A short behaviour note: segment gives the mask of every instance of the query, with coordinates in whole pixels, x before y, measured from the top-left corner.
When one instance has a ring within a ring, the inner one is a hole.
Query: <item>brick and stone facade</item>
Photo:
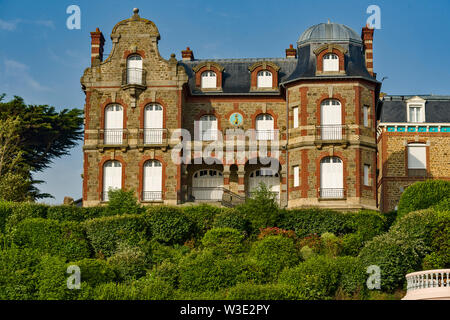
[[[136,191],[136,196],[144,203],[181,204],[199,199],[192,196],[194,175],[203,170],[215,170],[223,175],[223,181],[220,201],[236,199],[240,202],[251,194],[250,186],[261,169],[269,166],[260,160],[251,161],[254,156],[248,151],[260,141],[245,140],[243,160],[235,158],[230,161],[214,152],[211,157],[219,159],[216,164],[209,164],[203,159],[194,161],[198,156],[194,150],[189,151],[191,163],[174,163],[173,156],[181,140],[173,134],[180,128],[188,131],[193,139],[198,136],[198,121],[209,114],[217,119],[217,130],[223,133],[255,130],[261,115],[266,115],[273,120],[274,135],[268,141],[270,157],[275,157],[271,145],[279,145],[278,167],[275,178],[279,179],[278,198],[282,207],[322,207],[344,210],[377,209],[377,173],[376,106],[381,85],[373,72],[372,52],[364,53],[364,47],[372,49],[373,31],[363,28],[363,38],[346,26],[335,24],[321,24],[308,29],[300,38],[295,49],[292,45],[287,49],[285,58],[196,60],[190,47],[182,51],[182,60],[177,60],[174,54],[167,60],[160,56],[158,49],[159,32],[154,23],[139,16],[137,9],[132,17],[117,23],[111,34],[113,45],[110,55],[103,61],[104,36],[99,29],[92,33],[92,66],[86,69],[81,79],[82,87],[86,93],[83,190],[83,206],[92,206],[103,202],[104,166],[109,160],[118,161],[122,167],[121,188]],[[321,161],[328,157],[337,157],[342,164],[342,192],[336,197],[324,197],[321,192]],[[152,160],[158,161],[162,166],[161,189],[162,196],[156,201],[144,201],[142,196],[144,164]],[[144,109],[150,104],[157,104],[162,107],[162,138],[156,145],[144,142]],[[328,139],[321,134],[322,126],[321,104],[329,100],[338,101],[341,109],[338,138]],[[120,144],[105,143],[105,110],[111,105],[119,105],[124,110]],[[128,58],[137,54],[142,60],[142,76],[137,83],[129,81]],[[326,54],[336,54],[339,60],[339,69],[335,71],[323,71],[322,60]],[[217,84],[214,88],[202,88],[202,74],[206,71],[215,72]],[[258,76],[262,70],[270,72],[272,86],[258,86]],[[299,167],[298,186],[294,186],[294,167]],[[364,165],[369,166],[368,183],[364,183]],[[205,149],[212,141],[202,141],[201,148]],[[233,124],[232,116],[236,114],[242,118]],[[294,122],[294,114],[299,116]]]

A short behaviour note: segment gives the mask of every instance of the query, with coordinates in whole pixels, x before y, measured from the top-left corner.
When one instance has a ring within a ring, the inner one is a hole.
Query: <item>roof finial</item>
[[[137,15],[139,13],[139,9],[138,8],[134,8],[133,11],[133,13]]]

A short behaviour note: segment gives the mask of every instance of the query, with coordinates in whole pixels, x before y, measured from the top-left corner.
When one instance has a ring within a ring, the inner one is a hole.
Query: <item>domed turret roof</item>
[[[313,42],[351,42],[359,44],[362,44],[362,40],[360,36],[352,29],[342,24],[327,22],[329,23],[323,23],[312,26],[305,31],[299,38],[297,42],[299,46],[300,45]]]

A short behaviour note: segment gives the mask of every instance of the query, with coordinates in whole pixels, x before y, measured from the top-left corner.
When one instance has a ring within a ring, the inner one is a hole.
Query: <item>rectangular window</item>
[[[368,106],[364,106],[363,109],[363,123],[365,127],[369,127],[369,108]]]
[[[299,185],[299,166],[295,166],[293,167],[294,175],[294,187],[298,187]]]
[[[364,185],[366,186],[370,186],[369,181],[369,175],[370,169],[370,165],[364,165]]]
[[[426,145],[424,144],[409,144],[407,150],[408,148],[408,169],[426,169]]]
[[[410,106],[409,109],[409,122],[422,122],[421,111],[421,107],[419,106]]]
[[[298,119],[299,114],[298,111],[298,107],[294,107],[293,110],[293,128],[298,128],[299,124]]]

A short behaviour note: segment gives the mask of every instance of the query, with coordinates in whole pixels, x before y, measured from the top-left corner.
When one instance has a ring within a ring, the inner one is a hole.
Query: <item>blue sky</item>
[[[0,0],[0,93],[6,93],[10,99],[13,95],[22,96],[28,104],[47,104],[60,108],[84,108],[84,95],[80,87],[80,78],[84,70],[90,63],[90,32],[99,27],[106,39],[105,53],[109,53],[111,49],[110,32],[116,23],[131,16],[133,7],[140,7],[140,15],[155,22],[161,34],[159,48],[163,57],[168,58],[172,52],[180,58],[180,52],[189,45],[197,58],[282,57],[289,44],[294,44],[303,31],[312,25],[329,20],[347,25],[359,33],[369,16],[365,11],[370,4],[378,5],[381,10],[381,29],[374,32],[374,67],[379,79],[389,77],[383,83],[382,91],[391,94],[450,94],[450,61],[448,57],[450,49],[450,2],[446,0],[420,1],[395,1],[327,0],[277,1],[251,0],[205,1],[201,0],[141,1],[70,1],[56,0],[50,1]],[[61,203],[64,196],[81,197],[82,150],[80,145],[72,150],[71,155],[56,160],[50,169],[35,176],[47,182],[39,188],[54,195],[56,199],[44,201],[50,203]],[[66,8],[74,3],[81,8],[81,30],[68,30],[66,26]]]

